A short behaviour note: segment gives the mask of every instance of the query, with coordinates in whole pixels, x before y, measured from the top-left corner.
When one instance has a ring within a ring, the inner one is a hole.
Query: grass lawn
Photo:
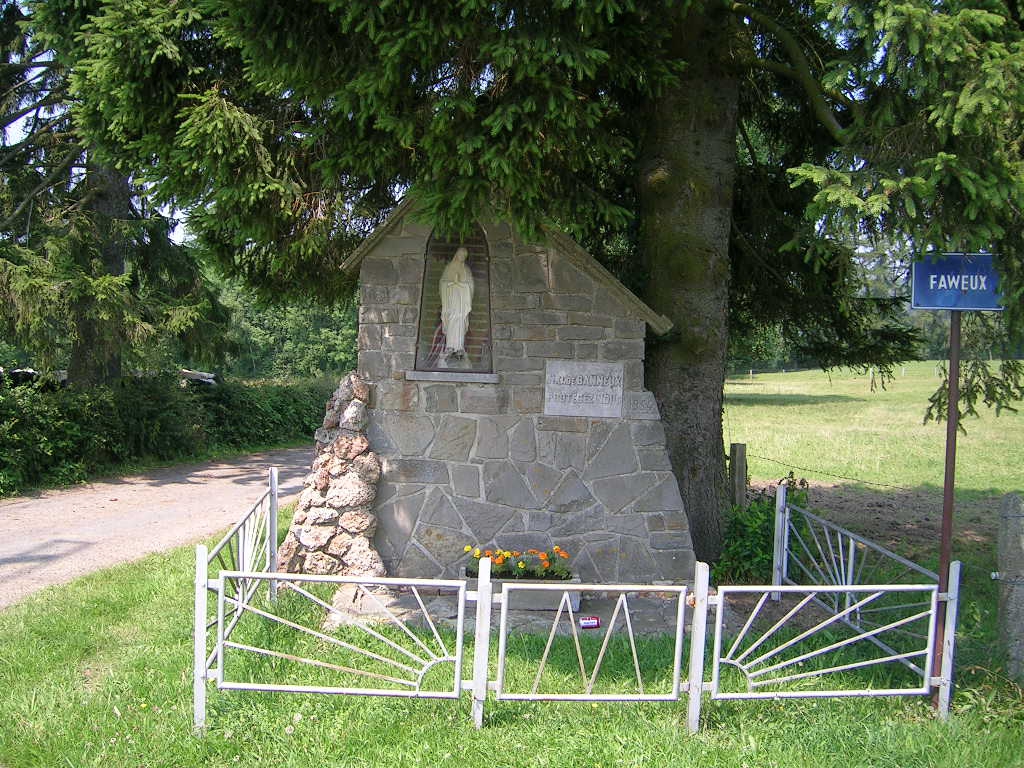
[[[208,733],[201,738],[191,734],[191,601],[192,549],[186,548],[100,573],[43,593],[0,614],[0,766],[29,766],[377,766],[490,765],[645,766],[649,765],[780,766],[989,766],[1001,768],[1024,765],[1024,707],[1019,690],[981,668],[987,662],[982,643],[967,643],[952,722],[937,723],[924,699],[706,703],[702,732],[692,737],[685,728],[685,704],[567,704],[489,703],[486,728],[478,732],[472,728],[468,701],[423,701],[210,691]]]
[[[728,379],[723,427],[726,443],[746,443],[749,472],[753,479],[779,479],[792,469],[797,477],[836,483],[840,477],[907,488],[943,488],[945,423],[922,424],[928,400],[939,384],[935,362],[908,363],[885,388],[871,391],[869,376],[844,370],[826,374],[820,370],[735,377]],[[969,418],[962,422],[967,431],[958,438],[956,485],[960,497],[1003,494],[1024,488],[1024,413],[979,410],[980,418]]]
[[[472,728],[468,695],[458,702],[210,691],[207,735],[193,736],[191,690],[193,550],[185,548],[99,573],[42,593],[0,614],[0,767],[69,767],[302,766],[655,766],[895,768],[939,767],[1008,768],[1024,765],[1024,694],[1000,674],[994,627],[994,587],[985,570],[992,558],[990,541],[967,544],[954,716],[948,724],[936,722],[924,698],[759,702],[705,702],[701,733],[692,736],[686,730],[686,704],[599,704],[488,702],[485,729]],[[931,379],[929,366],[912,366],[885,392],[869,393],[866,379],[808,373],[755,377],[754,383],[730,383],[726,414],[727,440],[747,443],[749,453],[853,477],[911,487],[941,485],[943,427],[919,425]],[[965,493],[989,494],[1019,487],[1024,445],[1024,418],[1010,414],[970,423],[961,447],[961,487]],[[754,477],[777,478],[789,470],[752,461]],[[525,674],[513,665],[511,676]]]

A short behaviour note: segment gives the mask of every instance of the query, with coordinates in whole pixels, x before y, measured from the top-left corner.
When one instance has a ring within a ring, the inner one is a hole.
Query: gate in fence
[[[300,575],[276,572],[276,472],[272,470],[269,490],[214,548],[197,547],[195,594],[194,717],[197,730],[205,725],[208,682],[220,689],[450,699],[471,694],[474,723],[481,727],[488,694],[496,700],[626,702],[687,700],[688,728],[698,730],[703,696],[716,700],[822,697],[925,695],[938,688],[940,716],[949,710],[959,564],[952,564],[948,593],[939,593],[935,575],[879,546],[788,503],[783,485],[778,495],[774,577],[771,585],[710,588],[708,566],[697,563],[694,585],[503,583],[499,592],[485,557],[474,590],[466,580],[408,579]],[[945,605],[945,651],[940,675],[931,675],[938,621]],[[868,669],[886,670],[867,681],[862,674]],[[532,610],[538,598],[547,598],[546,609]],[[492,637],[497,634],[496,660],[491,661]],[[581,616],[576,598],[583,598],[587,616]],[[466,634],[470,610],[473,614],[473,632]]]

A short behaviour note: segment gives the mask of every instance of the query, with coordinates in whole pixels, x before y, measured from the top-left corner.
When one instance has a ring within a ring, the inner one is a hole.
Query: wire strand
[[[774,459],[752,454],[748,454],[749,457],[771,462],[788,468],[814,474],[821,475],[874,486],[883,487],[912,492],[913,489],[903,486],[866,480],[828,472],[823,470],[798,466]]]

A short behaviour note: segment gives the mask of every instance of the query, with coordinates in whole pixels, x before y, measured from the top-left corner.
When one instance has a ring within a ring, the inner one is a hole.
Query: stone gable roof
[[[672,329],[672,322],[664,316],[657,313],[634,294],[588,252],[566,234],[552,227],[543,227],[544,235],[550,245],[556,248],[577,268],[611,291],[622,304],[646,322],[656,335],[663,335]],[[342,269],[349,274],[355,273],[364,259],[414,208],[413,200],[407,196],[379,227],[370,234],[342,264]]]

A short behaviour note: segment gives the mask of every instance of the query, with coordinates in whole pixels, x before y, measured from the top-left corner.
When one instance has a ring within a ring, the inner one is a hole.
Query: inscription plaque
[[[616,418],[622,416],[624,368],[623,363],[600,363],[557,360],[550,360],[546,362],[544,397],[544,414],[554,416],[574,416],[608,418]]]

